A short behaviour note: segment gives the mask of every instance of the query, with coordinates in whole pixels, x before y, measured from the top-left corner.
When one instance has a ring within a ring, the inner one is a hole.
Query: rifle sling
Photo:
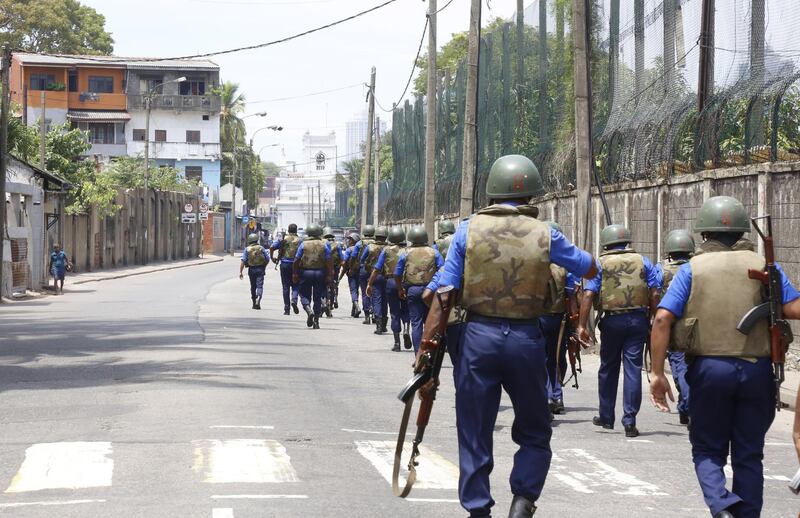
[[[416,480],[416,469],[413,461],[409,463],[409,473],[404,486],[401,490],[399,482],[399,476],[401,460],[407,429],[414,400],[413,396],[406,401],[400,426],[395,451],[392,475],[392,488],[394,496],[404,498],[408,496]]]

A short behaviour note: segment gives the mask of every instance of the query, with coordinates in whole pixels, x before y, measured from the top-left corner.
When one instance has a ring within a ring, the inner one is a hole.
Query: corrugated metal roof
[[[69,110],[66,117],[73,121],[128,121],[132,117],[127,112],[119,111],[83,111]]]
[[[78,65],[112,67],[139,69],[179,69],[218,70],[220,66],[212,61],[205,59],[161,60],[150,57],[131,57],[84,55],[63,55],[26,53],[20,52],[13,55],[25,64],[53,65],[64,66],[74,66]]]

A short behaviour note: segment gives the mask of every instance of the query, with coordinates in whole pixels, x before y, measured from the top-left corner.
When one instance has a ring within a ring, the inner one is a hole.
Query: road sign
[[[182,213],[181,219],[181,223],[184,224],[192,224],[196,223],[197,219],[197,215],[194,213],[191,212],[187,213]]]
[[[202,215],[202,213],[207,213],[209,208],[207,203],[201,203],[199,206],[199,211]]]
[[[209,219],[208,214],[207,212],[200,212],[199,215],[199,220],[202,221],[206,221]]]
[[[244,215],[242,218],[242,223],[246,225],[247,224],[249,220],[249,216],[248,215]]]
[[[193,206],[191,203],[187,203],[184,205],[184,209],[185,213],[192,213],[193,211]]]

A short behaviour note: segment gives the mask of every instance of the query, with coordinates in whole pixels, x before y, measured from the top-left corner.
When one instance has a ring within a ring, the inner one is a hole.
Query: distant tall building
[[[362,157],[362,144],[366,141],[368,120],[368,113],[365,111],[354,115],[352,119],[346,122],[346,134],[345,153],[340,158],[344,161]],[[380,128],[381,134],[386,133],[387,129],[386,119],[380,119]]]

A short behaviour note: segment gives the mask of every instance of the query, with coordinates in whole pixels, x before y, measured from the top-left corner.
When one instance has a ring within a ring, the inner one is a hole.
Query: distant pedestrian
[[[259,242],[259,236],[255,233],[251,233],[247,238],[248,245],[243,252],[239,269],[239,278],[243,279],[243,269],[247,265],[250,284],[250,290],[252,302],[252,309],[261,310],[260,304],[263,293],[263,283],[267,264],[269,264],[269,259],[265,248]]]
[[[61,248],[60,244],[55,244],[53,247],[53,251],[50,255],[49,268],[51,274],[54,280],[54,288],[55,294],[63,294],[63,286],[66,272],[72,268],[72,266],[66,254]]]

